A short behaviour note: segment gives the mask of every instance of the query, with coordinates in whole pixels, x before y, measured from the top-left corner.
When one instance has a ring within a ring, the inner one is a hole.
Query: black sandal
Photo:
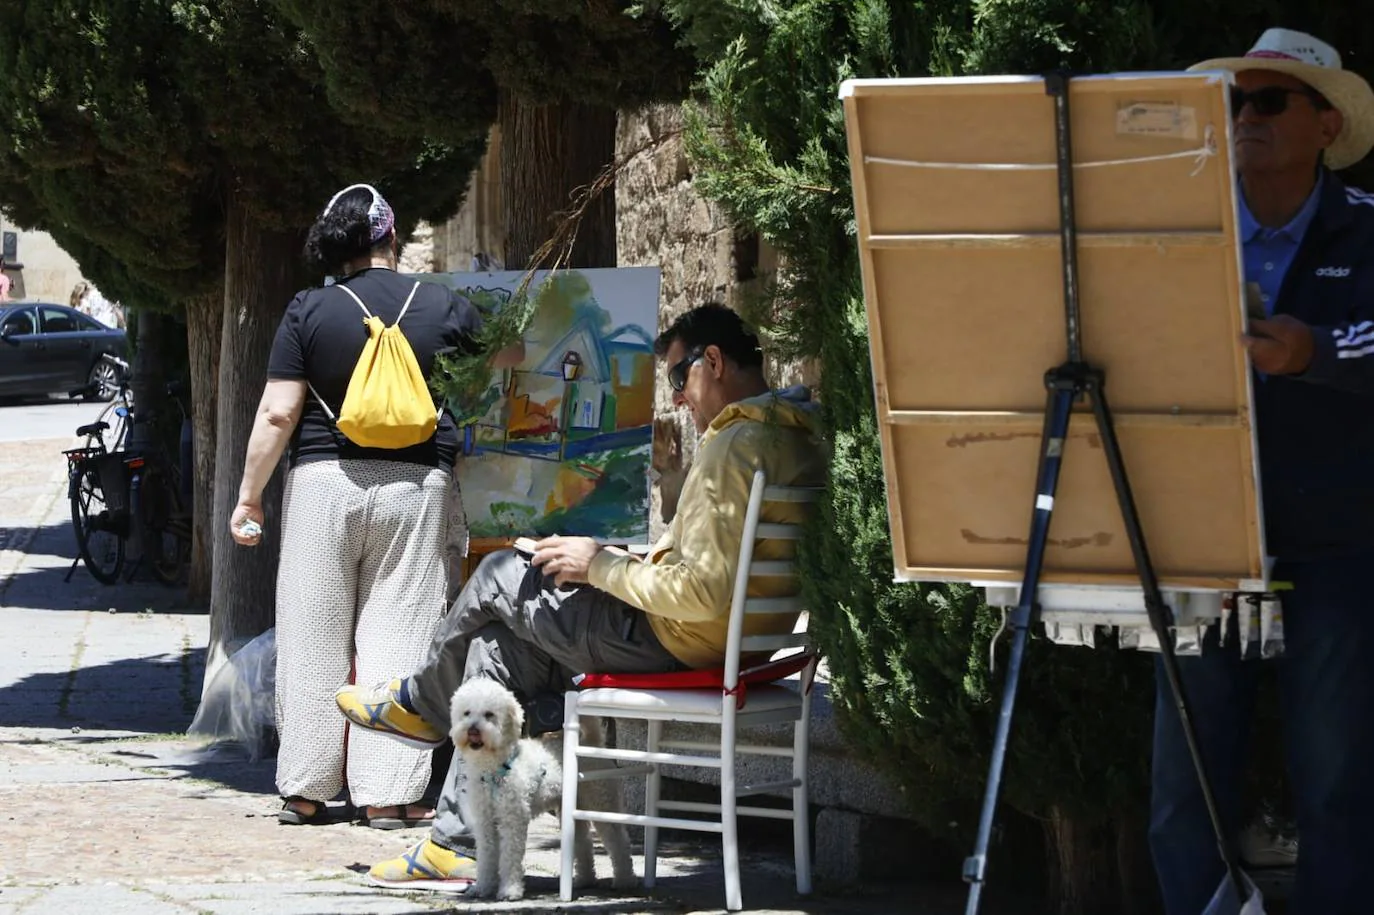
[[[279,824],[286,825],[320,825],[328,823],[330,819],[327,807],[324,803],[318,802],[299,796],[284,797],[282,809],[277,814]],[[293,804],[314,804],[314,810],[308,814],[292,807]]]

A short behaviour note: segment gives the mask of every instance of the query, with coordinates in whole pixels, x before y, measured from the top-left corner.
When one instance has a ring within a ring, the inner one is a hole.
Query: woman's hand
[[[232,513],[230,523],[231,534],[236,543],[243,546],[252,547],[260,544],[265,520],[261,505],[255,502],[241,500]],[[247,524],[248,530],[244,529]]]

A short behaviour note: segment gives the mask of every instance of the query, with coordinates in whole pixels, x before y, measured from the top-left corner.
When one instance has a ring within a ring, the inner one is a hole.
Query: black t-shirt
[[[299,292],[288,306],[277,331],[269,359],[268,379],[308,381],[337,416],[356,363],[368,338],[363,313],[353,298],[340,288],[318,287]],[[363,448],[348,440],[324,411],[314,394],[307,391],[302,417],[291,441],[291,464],[326,459],[364,459],[402,461],[450,469],[458,451],[458,432],[447,411],[441,416],[434,436],[425,443],[402,449]],[[453,350],[463,353],[476,352],[475,336],[482,323],[480,313],[466,298],[434,283],[421,283],[400,326],[415,354],[422,374],[429,379],[437,353]],[[341,279],[388,328],[393,325],[416,281],[384,268],[370,268]]]

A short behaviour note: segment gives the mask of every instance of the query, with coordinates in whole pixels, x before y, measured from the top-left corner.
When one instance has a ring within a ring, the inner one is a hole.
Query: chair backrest
[[[804,522],[779,523],[762,521],[762,508],[765,503],[784,503],[808,505],[819,500],[823,490],[813,487],[769,486],[764,471],[754,473],[741,540],[731,606],[724,674],[724,685],[728,693],[737,686],[742,655],[758,653],[771,654],[784,649],[809,649],[807,634],[808,619],[801,597],[748,597],[748,588],[751,578],[785,579],[795,583],[797,576],[795,559],[754,561],[755,547],[760,540],[800,540]],[[798,623],[792,632],[766,635],[745,635],[745,619],[752,614],[797,614]]]

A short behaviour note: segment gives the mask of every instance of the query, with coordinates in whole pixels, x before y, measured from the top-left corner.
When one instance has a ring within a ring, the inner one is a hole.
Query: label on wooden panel
[[[1192,140],[1198,137],[1197,117],[1195,108],[1174,102],[1156,101],[1138,101],[1126,103],[1118,108],[1116,118],[1116,132],[1120,135],[1148,136]]]

